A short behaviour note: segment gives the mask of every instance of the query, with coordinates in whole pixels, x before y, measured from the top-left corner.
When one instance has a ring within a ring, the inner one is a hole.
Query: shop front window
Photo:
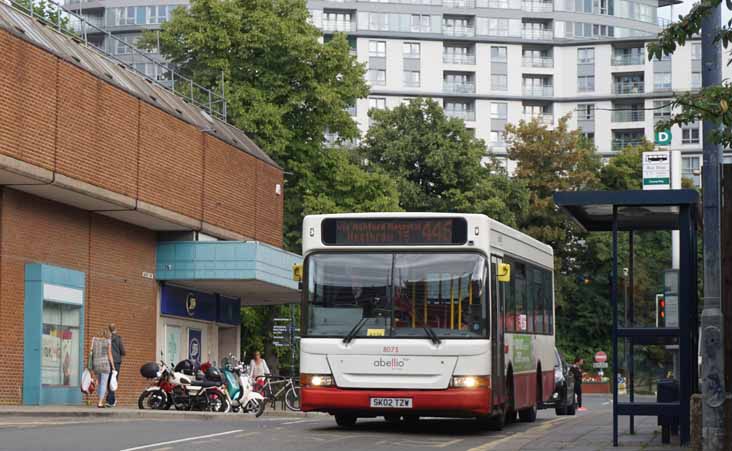
[[[80,306],[44,301],[43,306],[43,321],[41,367],[41,381],[43,385],[68,386],[79,386],[80,352],[80,320],[81,310]]]

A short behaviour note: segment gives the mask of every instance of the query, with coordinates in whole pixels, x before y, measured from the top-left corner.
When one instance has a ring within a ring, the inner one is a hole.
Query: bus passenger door
[[[492,343],[491,352],[491,367],[492,371],[491,378],[493,405],[500,405],[506,401],[505,363],[504,323],[504,284],[497,281],[497,274],[498,266],[502,261],[501,257],[491,256],[490,292],[491,300],[490,304],[491,314],[491,339]]]

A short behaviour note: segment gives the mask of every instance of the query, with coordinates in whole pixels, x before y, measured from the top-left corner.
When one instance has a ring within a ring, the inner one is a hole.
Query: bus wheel
[[[497,412],[492,415],[481,416],[477,418],[478,423],[480,426],[482,428],[493,431],[502,431],[505,425],[506,415],[503,409],[497,409]]]
[[[519,410],[519,417],[522,422],[529,422],[527,423],[535,422],[537,415],[537,408],[535,405],[529,408]]]
[[[355,425],[357,420],[357,417],[353,415],[341,414],[335,414],[335,420],[338,426],[343,427],[351,427]]]

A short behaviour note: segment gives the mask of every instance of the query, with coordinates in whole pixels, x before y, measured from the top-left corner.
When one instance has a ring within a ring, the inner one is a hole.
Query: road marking
[[[307,423],[320,422],[320,420],[295,420],[297,421],[293,421],[282,423],[280,424],[284,425],[289,425],[296,424]]]
[[[453,445],[463,441],[465,439],[457,439],[450,441],[449,441],[435,446],[441,448],[445,448]]]
[[[163,447],[161,448],[157,448],[152,451],[168,451],[173,449],[173,447]]]
[[[250,431],[252,432],[247,432],[236,435],[234,438],[243,438],[258,434],[260,432],[256,431]]]
[[[181,439],[163,442],[156,443],[134,447],[121,450],[122,451],[133,451],[145,449],[154,448],[166,445],[174,444],[203,439],[222,436],[242,432],[242,429],[238,429],[236,430],[199,436],[192,437]]]
[[[509,435],[496,440],[495,439],[491,441],[470,449],[467,451],[487,451],[491,449],[500,444],[516,439],[518,433],[513,433]],[[526,431],[521,431],[521,433],[528,432],[544,432],[552,428],[552,426],[556,423],[567,420],[572,417],[561,417],[555,419],[549,420],[538,426]]]

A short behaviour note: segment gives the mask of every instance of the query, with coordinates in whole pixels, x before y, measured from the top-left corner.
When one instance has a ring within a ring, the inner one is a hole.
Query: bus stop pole
[[[634,322],[634,301],[633,297],[634,273],[634,230],[629,232],[629,272],[628,276],[629,284],[629,294],[627,304],[627,323],[625,327],[635,327]],[[628,378],[626,385],[629,395],[629,402],[634,403],[634,342],[633,337],[629,337],[626,349],[628,356],[628,365],[627,363]],[[629,428],[630,434],[635,434],[634,420],[634,416],[630,414],[629,423]]]

